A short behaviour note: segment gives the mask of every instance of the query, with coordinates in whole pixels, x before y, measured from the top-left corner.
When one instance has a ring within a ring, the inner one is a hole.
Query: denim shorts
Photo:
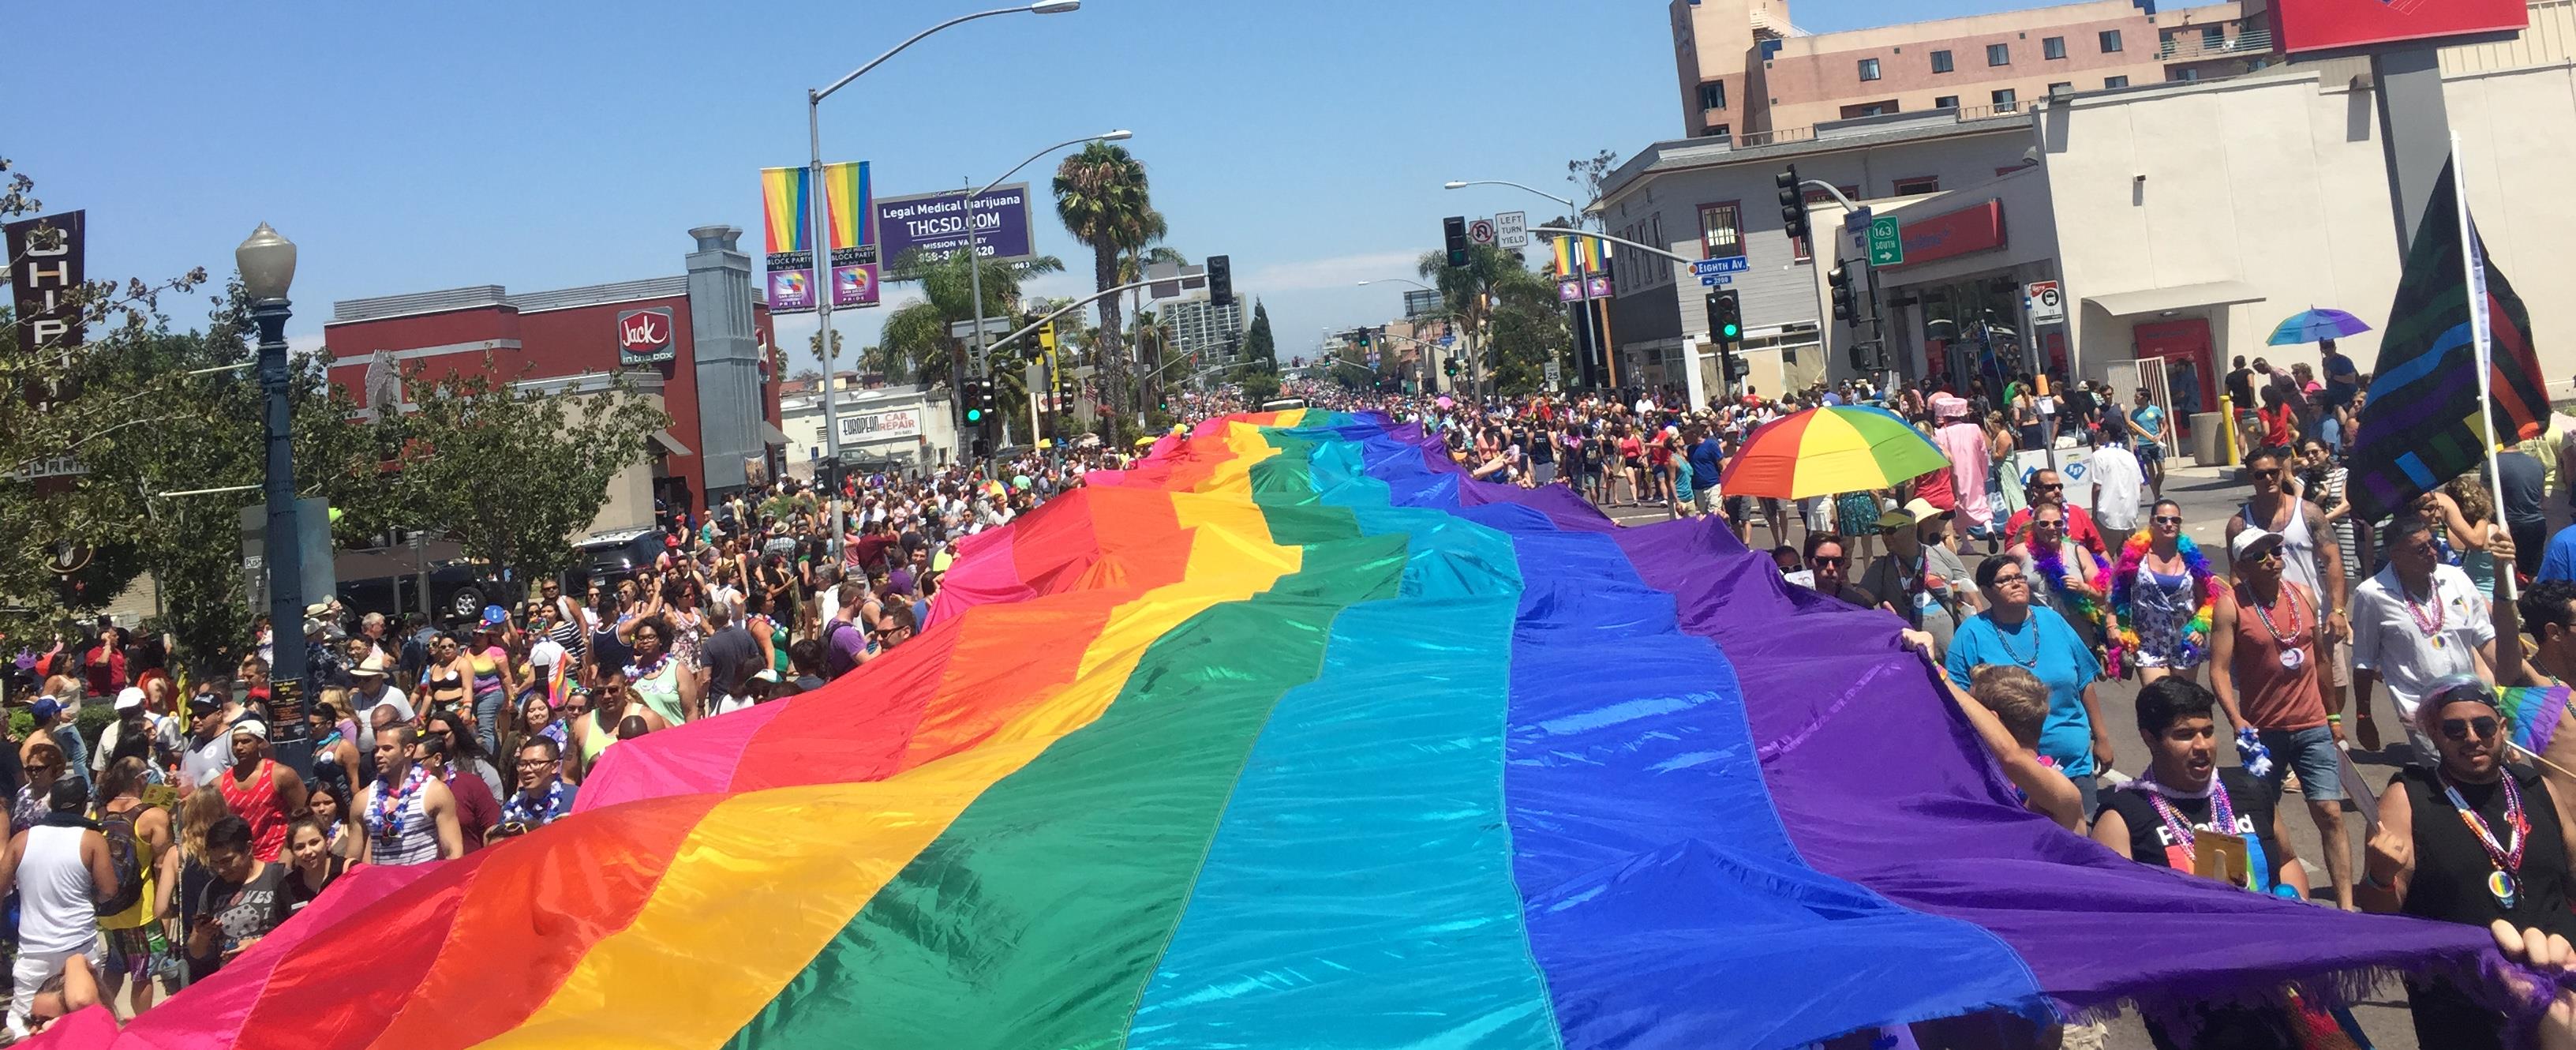
[[[2340,757],[2330,725],[2298,730],[2260,730],[2257,734],[2273,760],[2273,780],[2277,784],[2284,771],[2295,770],[2305,797],[2311,802],[2336,802],[2346,797],[2340,781]]]

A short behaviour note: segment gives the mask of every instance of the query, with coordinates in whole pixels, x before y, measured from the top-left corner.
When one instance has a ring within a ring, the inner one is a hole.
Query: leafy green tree
[[[1548,281],[1531,274],[1528,279],[1507,281],[1500,290],[1491,322],[1495,390],[1509,395],[1539,391],[1545,385],[1544,365],[1570,344],[1565,316]]]
[[[1052,182],[1059,216],[1069,234],[1093,249],[1095,289],[1102,292],[1120,285],[1121,252],[1139,248],[1159,238],[1160,215],[1152,207],[1145,167],[1121,146],[1095,141],[1062,162]],[[1129,412],[1130,364],[1124,352],[1122,310],[1114,295],[1099,299],[1096,357],[1103,377],[1102,387],[1113,411]]]
[[[1259,362],[1264,369],[1275,375],[1278,369],[1275,339],[1265,305],[1256,300],[1253,316],[1243,343],[1243,352],[1248,359]]]
[[[974,275],[969,253],[956,251],[941,259],[916,249],[895,260],[887,275],[887,280],[917,283],[923,298],[897,308],[887,319],[880,336],[877,364],[893,382],[902,376],[913,381],[945,380],[952,366],[963,366],[970,343],[951,337],[951,325],[972,322],[974,314]],[[1064,270],[1061,260],[1045,255],[1022,263],[982,263],[983,314],[989,319],[1017,317],[1021,286],[1030,277]]]
[[[468,557],[537,577],[570,568],[574,560],[573,537],[596,518],[608,486],[617,473],[646,459],[648,436],[671,422],[662,410],[621,383],[611,391],[578,395],[543,393],[483,375],[449,371],[433,379],[416,368],[410,384],[419,411],[386,420],[402,450],[400,481],[416,519],[452,533]]]
[[[1445,312],[1456,326],[1469,368],[1471,389],[1481,392],[1487,389],[1489,340],[1496,304],[1505,292],[1544,283],[1513,253],[1485,244],[1470,244],[1467,266],[1449,267],[1444,251],[1427,251],[1419,261],[1418,272],[1442,293]]]

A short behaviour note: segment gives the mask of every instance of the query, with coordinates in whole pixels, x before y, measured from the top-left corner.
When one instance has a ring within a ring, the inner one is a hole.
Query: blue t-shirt
[[[2536,577],[2538,581],[2576,581],[2576,525],[2571,525],[2558,531],[2548,543],[2543,563]]]
[[[1975,668],[1987,664],[2017,665],[2031,670],[2051,691],[2050,709],[2042,727],[2037,751],[2051,758],[2072,778],[2096,774],[2092,751],[2092,728],[2082,700],[2083,690],[2100,675],[2100,665],[2089,648],[2055,610],[2032,605],[2021,626],[2001,632],[1988,614],[1974,615],[1956,629],[1946,656],[1946,672],[1959,689],[1969,689]]]
[[[2131,411],[2130,415],[2140,438],[2164,438],[2164,412],[2160,406],[2150,404]]]
[[[1717,487],[1721,474],[1724,455],[1723,445],[1715,436],[1708,436],[1693,447],[1688,455],[1691,477],[1697,488],[1703,490]]]

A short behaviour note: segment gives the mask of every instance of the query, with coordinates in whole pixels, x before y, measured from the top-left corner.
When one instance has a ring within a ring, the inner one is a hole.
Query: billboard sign
[[[918,248],[937,260],[967,248],[970,238],[964,190],[950,192],[881,199],[876,204],[876,226],[883,259],[889,263]],[[974,200],[973,240],[984,258],[991,261],[1025,261],[1035,257],[1030,220],[1029,187],[1027,183],[1011,183],[997,187]]]
[[[1970,206],[1921,220],[1907,219],[1902,223],[1897,262],[1904,265],[1927,263],[2005,247],[2007,243],[2004,216],[1999,199],[1988,199]],[[1873,243],[1877,239],[1874,222]],[[1879,222],[1888,221],[1888,217],[1880,217]]]
[[[1442,293],[1436,290],[1409,290],[1403,293],[1403,300],[1405,315],[1408,320],[1440,313],[1445,305]]]
[[[842,440],[888,440],[915,437],[921,434],[919,414],[915,408],[845,416],[839,419]]]
[[[63,351],[67,360],[70,349],[82,343],[85,333],[76,294],[85,280],[85,211],[72,212],[16,222],[0,227],[0,258],[8,259],[19,348],[30,349],[49,346]]]
[[[761,169],[766,245],[766,301],[772,314],[815,311],[817,294],[812,247],[811,171],[804,167]],[[879,256],[874,223],[861,220],[872,213],[872,191],[867,161],[824,165],[824,183],[829,203],[824,224],[829,237],[834,309],[869,307],[878,304]]]
[[[617,318],[617,334],[621,365],[635,365],[669,361],[675,358],[675,316],[671,308],[649,308],[622,311]]]
[[[2286,54],[2494,33],[2517,32],[2527,27],[2529,15],[2526,0],[2272,0],[2270,8],[2277,47]]]

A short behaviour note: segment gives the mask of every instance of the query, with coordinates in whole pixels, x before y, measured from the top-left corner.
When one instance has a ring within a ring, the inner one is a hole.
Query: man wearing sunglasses
[[[1878,604],[1878,600],[1867,591],[1851,582],[1847,549],[1840,536],[1830,533],[1812,533],[1806,538],[1804,563],[1813,576],[1813,590],[1860,608],[1872,608]]]
[[[2413,514],[2402,514],[2391,524],[2386,543],[2387,565],[2355,590],[2352,655],[2357,737],[2362,747],[2376,750],[2381,736],[2370,718],[2368,701],[2373,683],[2384,680],[2420,753],[2431,755],[2435,744],[2420,732],[2415,716],[2422,701],[2433,694],[2435,683],[2455,676],[2492,677],[2494,632],[2486,600],[2462,569],[2440,563],[2429,521]]]
[[[2043,469],[2034,473],[2026,488],[2027,506],[2010,517],[2006,524],[2007,546],[2030,542],[2029,528],[2036,509],[2044,504],[2064,508],[2066,525],[2064,536],[2096,555],[2107,558],[2112,551],[2107,547],[2094,518],[2085,508],[2069,505],[2065,495],[2066,485],[2062,475],[2054,469]]]
[[[2333,542],[2323,510],[2314,503],[2291,494],[2283,484],[2294,456],[2287,448],[2262,448],[2248,454],[2245,467],[2254,495],[2229,519],[2224,539],[2232,545],[2237,535],[2251,528],[2276,533],[2283,537],[2284,578],[2319,596],[2325,603],[2326,651],[2321,655],[2330,661],[2343,658],[2339,643],[2352,635],[2351,620],[2347,618],[2347,581],[2339,547]],[[2367,698],[2366,689],[2354,695]]]
[[[2378,829],[2369,839],[2358,901],[2364,909],[2483,926],[2499,919],[2563,936],[2576,934],[2576,918],[2569,911],[2570,854],[2560,815],[2566,803],[2532,767],[2507,762],[2510,731],[2493,691],[2475,677],[2450,676],[2431,684],[2418,707],[2414,729],[2434,742],[2436,765],[2403,767],[2378,800]],[[2409,983],[2409,995],[2419,1046],[2498,1047],[2505,1018],[2446,985]]]
[[[2342,818],[2340,697],[2329,703],[2319,672],[2319,657],[2323,649],[2314,593],[2283,578],[2282,537],[2270,532],[2250,530],[2238,534],[2230,552],[2239,583],[2216,600],[2211,638],[2211,685],[2230,722],[2240,729],[2253,729],[2275,760],[2264,780],[2277,793],[2283,777],[2294,770],[2321,840],[2337,904],[2347,909],[2354,907],[2348,840]]]

